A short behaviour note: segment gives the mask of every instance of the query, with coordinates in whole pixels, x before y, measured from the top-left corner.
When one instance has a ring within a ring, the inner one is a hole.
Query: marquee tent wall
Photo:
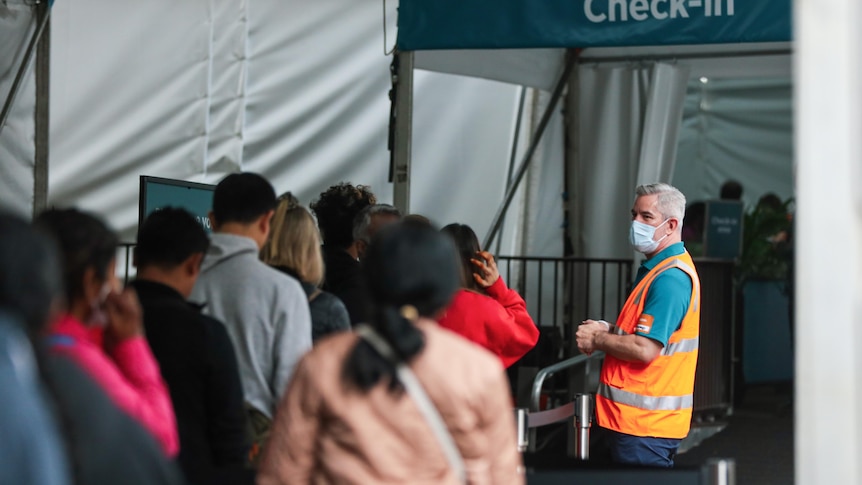
[[[307,204],[329,185],[344,180],[371,185],[383,202],[392,202],[387,145],[391,56],[384,55],[383,13],[379,2],[340,0],[321,2],[258,0],[193,0],[181,2],[155,0],[133,5],[105,0],[57,1],[52,16],[50,167],[49,205],[78,205],[105,215],[126,240],[133,240],[137,219],[138,175],[150,175],[214,183],[227,173],[239,170],[258,171],[270,178],[279,191],[293,190]],[[504,189],[511,142],[519,90],[512,84],[421,71],[417,76],[416,129],[424,134],[414,145],[416,176],[428,182],[414,187],[412,208],[442,224],[456,221],[468,223],[484,234]],[[29,214],[33,195],[33,68],[8,124],[0,136],[0,204]],[[0,3],[0,94],[5,98],[32,24],[30,6]],[[396,5],[387,5],[388,48],[395,42]],[[523,239],[512,231],[520,225],[511,223],[503,253],[515,252]],[[560,220],[552,228],[561,240]]]
[[[0,132],[0,202],[18,212],[29,213],[32,206],[35,147],[34,143],[35,131],[34,111],[35,107],[35,81],[33,76],[28,76],[10,114],[7,124]],[[6,6],[0,5],[0,65],[0,102],[5,101],[6,93],[10,92],[15,75],[16,68],[24,59],[24,50],[20,47],[25,45],[34,27],[33,8],[22,3],[12,3]]]

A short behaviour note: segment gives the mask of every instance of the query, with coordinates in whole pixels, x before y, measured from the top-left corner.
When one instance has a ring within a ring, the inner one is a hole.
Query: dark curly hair
[[[342,182],[329,188],[321,193],[318,199],[310,204],[311,209],[318,220],[318,224],[321,231],[323,240],[325,245],[346,249],[353,243],[353,222],[358,213],[366,207],[377,203],[375,195],[370,191],[370,187],[362,185],[354,186],[348,182]]]

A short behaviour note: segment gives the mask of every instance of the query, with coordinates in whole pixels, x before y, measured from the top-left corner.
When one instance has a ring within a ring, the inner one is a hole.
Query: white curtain
[[[31,62],[27,75],[10,113],[6,124],[0,133],[0,208],[12,211],[23,216],[29,216],[32,212],[34,185],[33,170],[35,162],[35,123],[34,119],[35,101],[35,79]],[[26,47],[34,29],[34,8],[18,2],[0,3],[0,108],[4,104],[11,90],[14,79],[23,60]]]
[[[687,67],[659,63],[645,66],[615,66],[587,65],[580,68],[580,148],[579,162],[572,172],[574,179],[574,206],[579,224],[572,229],[576,255],[594,258],[631,258],[632,252],[627,239],[630,211],[635,187],[641,183],[670,182],[676,155],[677,139],[688,78]]]
[[[751,208],[763,194],[772,192],[784,200],[794,195],[793,172],[794,143],[793,102],[793,86],[789,77],[773,78],[748,78],[728,79],[712,78],[692,79],[689,84],[680,134],[677,161],[672,183],[685,193],[689,201],[717,199],[723,182],[732,179],[739,181],[743,186],[743,202]]]
[[[652,66],[642,130],[640,153],[636,185],[658,182],[670,182],[674,169],[677,151],[679,131],[689,74],[688,68],[681,68],[674,65],[660,63]]]

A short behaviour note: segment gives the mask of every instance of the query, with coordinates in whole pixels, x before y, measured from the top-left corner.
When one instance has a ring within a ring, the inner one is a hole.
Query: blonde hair
[[[280,197],[272,220],[269,238],[261,251],[261,260],[268,265],[286,267],[295,272],[300,280],[317,286],[322,283],[324,275],[324,265],[320,245],[320,235],[314,219],[307,209],[299,205],[288,197]]]

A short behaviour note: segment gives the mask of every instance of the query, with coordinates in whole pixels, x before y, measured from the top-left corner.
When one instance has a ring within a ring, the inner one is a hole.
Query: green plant
[[[779,208],[760,204],[744,215],[742,253],[737,267],[736,282],[740,286],[749,280],[783,280],[787,278],[788,267],[792,253],[792,219],[791,210],[794,199],[788,199]]]

